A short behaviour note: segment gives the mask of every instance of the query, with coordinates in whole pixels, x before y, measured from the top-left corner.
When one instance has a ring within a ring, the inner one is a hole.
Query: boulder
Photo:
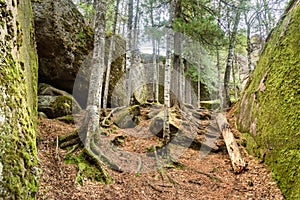
[[[136,105],[137,106],[127,107],[126,107],[117,111],[117,112],[113,114],[113,120],[114,124],[123,129],[129,128],[133,128],[137,126],[139,122],[138,117],[141,113],[140,112],[140,107]]]
[[[39,84],[38,107],[38,111],[43,113],[49,118],[55,118],[60,117],[77,113],[81,110],[80,106],[72,96],[66,92],[55,88],[49,85],[45,84]]]
[[[41,1],[33,1],[32,4],[34,16],[35,31],[39,61],[39,82],[45,82],[65,91],[72,93],[73,85],[77,74],[83,62],[93,47],[93,31],[84,21],[83,17],[71,0],[45,0]]]
[[[150,126],[149,128],[150,132],[160,138],[163,138],[163,127],[164,123],[163,116],[164,118],[164,113],[165,112],[161,111],[152,119],[151,120]],[[178,133],[179,129],[178,125],[176,125],[175,121],[178,121],[173,118],[175,117],[170,116],[170,124],[169,122],[170,127],[170,131],[171,139],[174,138],[177,133]]]
[[[300,199],[300,167],[300,152],[299,148],[300,144],[300,80],[299,76],[300,72],[300,47],[299,49],[300,33],[299,29],[300,25],[299,17],[300,15],[300,1],[295,0],[290,2],[284,14],[268,38],[267,42],[256,67],[250,77],[246,85],[236,113],[238,129],[243,132],[246,139],[246,147],[249,152],[261,158],[273,170],[273,175],[277,181],[286,199]]]

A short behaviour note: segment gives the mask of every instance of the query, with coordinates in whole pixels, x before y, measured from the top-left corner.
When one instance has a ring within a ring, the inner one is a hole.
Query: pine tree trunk
[[[189,75],[188,74],[185,78],[185,102],[188,104],[192,104],[191,89],[192,91],[191,84],[191,79]],[[184,60],[185,71],[188,71],[190,67],[190,65],[188,61],[186,60]]]
[[[139,29],[138,31],[139,17],[140,17],[139,14],[140,10],[139,12],[139,7],[140,5],[139,0],[137,0],[136,4],[136,8],[135,17],[134,26],[133,37],[132,48],[134,51],[137,50],[138,41],[138,37]]]
[[[115,11],[113,27],[112,36],[110,42],[109,51],[107,67],[106,72],[105,86],[104,90],[103,103],[103,107],[106,111],[107,106],[108,92],[110,80],[110,74],[111,70],[112,58],[114,47],[114,41],[116,30],[117,23],[118,17],[118,12],[120,0],[117,0],[116,3],[115,7]]]
[[[181,99],[181,87],[180,76],[182,71],[181,67],[181,53],[182,49],[181,45],[181,33],[177,32],[175,32],[174,37],[174,67],[173,65],[174,73],[174,77],[172,77],[172,81],[171,85],[172,91],[174,91],[176,99]],[[181,0],[176,0],[175,3],[174,17],[176,18],[180,18],[181,16],[182,9],[181,8]]]
[[[218,85],[220,105],[221,110],[223,110],[223,104],[222,85],[221,76],[220,61],[220,51],[218,48],[216,53],[217,55],[217,71],[218,75],[217,73],[218,79]]]
[[[246,47],[247,53],[247,59],[248,71],[250,74],[251,70],[252,62],[251,57],[252,49],[251,42],[251,38],[249,37],[251,37],[250,33],[251,35],[251,30],[250,23],[247,19],[247,15],[248,14],[244,13],[245,21],[247,29],[246,31],[247,33],[246,38],[247,36],[247,49]]]
[[[153,98],[155,102],[158,102],[158,96],[157,85],[158,83],[157,78],[158,80],[157,63],[156,50],[157,50],[156,46],[157,46],[155,37],[153,35],[152,38],[152,56],[153,78],[153,89],[152,87],[153,94]],[[150,13],[151,23],[152,29],[156,28],[154,26],[153,6],[153,5],[151,2],[150,9]]]

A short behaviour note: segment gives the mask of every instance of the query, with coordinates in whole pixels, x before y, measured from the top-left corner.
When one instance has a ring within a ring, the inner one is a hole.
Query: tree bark
[[[200,102],[201,100],[201,75],[200,77],[201,71],[201,66],[199,63],[198,72],[198,76],[197,85],[198,83],[197,90],[198,90],[197,95],[197,103],[199,109],[201,106]]]
[[[237,57],[235,55],[234,58],[233,62],[234,62],[233,64],[232,62],[232,73],[233,83],[234,93],[235,101],[237,98],[237,94],[236,81],[235,74],[236,76],[235,72],[235,68],[237,65],[234,65],[234,63],[236,64],[237,63],[236,59],[237,61]]]
[[[133,0],[128,0],[128,13],[127,28],[126,47],[126,92],[128,96],[127,95],[126,104],[129,105],[130,105],[130,101],[132,94],[131,75],[132,57],[132,36],[133,10]]]
[[[87,130],[84,144],[87,149],[90,150],[90,140],[93,135],[98,132],[99,128],[99,111],[101,103],[101,92],[103,80],[104,66],[105,44],[105,28],[106,0],[97,0],[93,3],[95,3],[95,8],[96,12],[95,19],[95,31],[94,42],[93,59],[93,63],[90,80],[88,96],[87,107],[87,112],[85,117],[85,121],[83,126],[86,126]]]
[[[185,102],[188,104],[192,104],[192,97],[191,93],[192,95],[191,89],[192,91],[191,84],[191,79],[189,75],[187,73],[187,76],[185,78]],[[184,60],[185,71],[188,71],[190,67],[190,63],[186,60]]]
[[[220,56],[220,51],[218,48],[216,53],[217,57],[217,71],[218,75],[217,73],[218,81],[218,87],[219,93],[218,91],[219,96],[220,104],[221,111],[223,111],[223,97],[222,93],[223,95],[222,84],[221,77]]]
[[[154,35],[152,35],[152,55],[153,79],[153,86],[152,90],[153,92],[153,96],[154,102],[158,102],[158,75],[157,62],[157,58],[156,54],[157,52],[157,48],[156,46],[158,45],[156,41],[156,39]],[[151,26],[154,31],[155,26],[154,22],[153,9],[153,3],[151,0],[150,10]]]
[[[247,59],[248,71],[250,74],[251,70],[252,63],[251,56],[252,51],[251,40],[251,25],[249,20],[248,19],[247,14],[245,11],[244,16],[247,29],[246,31],[247,33],[247,49],[246,47],[247,53]]]
[[[170,88],[171,68],[171,61],[172,57],[171,46],[171,37],[172,35],[171,30],[172,32],[171,27],[173,19],[173,0],[170,3],[169,22],[167,28],[166,48],[166,60],[165,71],[164,90],[164,117],[163,136],[163,140],[165,145],[169,143],[170,139],[170,129],[169,119],[170,99]]]
[[[175,31],[174,38],[174,59],[173,57],[174,63],[174,67],[173,65],[174,73],[174,77],[172,77],[172,81],[171,85],[172,91],[174,91],[176,99],[181,99],[181,87],[180,76],[182,71],[181,66],[182,68],[181,61],[181,55],[182,51],[181,42],[181,33]],[[181,17],[182,11],[181,4],[181,0],[175,0],[175,4],[174,17],[176,19]]]
[[[238,8],[236,12],[234,24],[232,32],[230,37],[230,41],[228,51],[227,61],[224,79],[224,103],[224,108],[230,107],[231,105],[230,96],[229,91],[230,93],[230,85],[229,87],[230,79],[230,72],[232,68],[232,64],[233,60],[235,43],[238,27],[240,21],[240,17],[241,13],[240,8],[239,8]],[[243,1],[244,0],[240,0],[239,5],[239,7],[242,5]]]
[[[133,42],[132,46],[134,47],[132,47],[135,52],[137,50],[138,42],[138,36],[139,31],[138,28],[140,15],[139,17],[140,12],[139,14],[140,11],[139,6],[140,8],[140,4],[139,0],[137,0],[136,3],[135,19],[134,24],[133,38]]]
[[[235,173],[240,173],[245,169],[246,165],[246,164],[243,159],[239,150],[239,148],[231,131],[229,125],[225,116],[221,113],[219,113],[216,118],[217,124],[221,132],[223,137],[226,144],[227,150],[230,157],[232,166]]]
[[[111,70],[112,58],[114,47],[114,40],[116,32],[117,21],[118,17],[118,12],[120,0],[118,0],[116,1],[115,10],[114,21],[112,35],[110,42],[109,51],[107,67],[106,74],[104,93],[103,100],[103,107],[106,111],[107,106],[108,92],[110,80],[110,74]]]

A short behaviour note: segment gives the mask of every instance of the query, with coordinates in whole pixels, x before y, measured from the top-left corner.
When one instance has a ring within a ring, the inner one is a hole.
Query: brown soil
[[[38,145],[38,152],[40,167],[43,170],[40,178],[40,187],[38,199],[104,199],[176,199],[180,200],[187,199],[256,199],[284,199],[279,188],[272,178],[270,170],[263,164],[255,158],[247,154],[243,147],[240,146],[244,159],[248,163],[247,170],[239,174],[233,174],[230,159],[224,147],[216,153],[210,153],[202,158],[200,155],[200,151],[190,148],[177,160],[187,167],[183,168],[171,167],[164,168],[162,177],[157,170],[139,174],[124,172],[123,173],[114,171],[106,167],[113,179],[113,183],[107,185],[85,179],[82,185],[74,182],[78,171],[77,166],[64,163],[64,157],[67,151],[57,147],[57,137],[69,133],[75,129],[75,125],[70,125],[56,120],[44,119],[40,119],[39,127],[41,136],[41,139]],[[132,137],[127,137],[123,146],[128,151],[140,151],[154,144],[156,140],[150,139],[144,139],[136,146]],[[234,125],[235,120],[233,116],[233,110],[226,114],[235,135],[239,138],[240,134],[236,129]],[[121,134],[118,129],[114,134]]]

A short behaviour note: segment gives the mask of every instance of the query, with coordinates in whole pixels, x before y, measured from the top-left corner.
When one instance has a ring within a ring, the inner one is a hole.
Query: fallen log
[[[242,157],[237,144],[233,135],[233,134],[230,129],[229,125],[225,116],[221,113],[219,113],[216,118],[217,123],[226,144],[227,150],[230,157],[233,169],[235,173],[240,173],[245,169],[246,165]]]

